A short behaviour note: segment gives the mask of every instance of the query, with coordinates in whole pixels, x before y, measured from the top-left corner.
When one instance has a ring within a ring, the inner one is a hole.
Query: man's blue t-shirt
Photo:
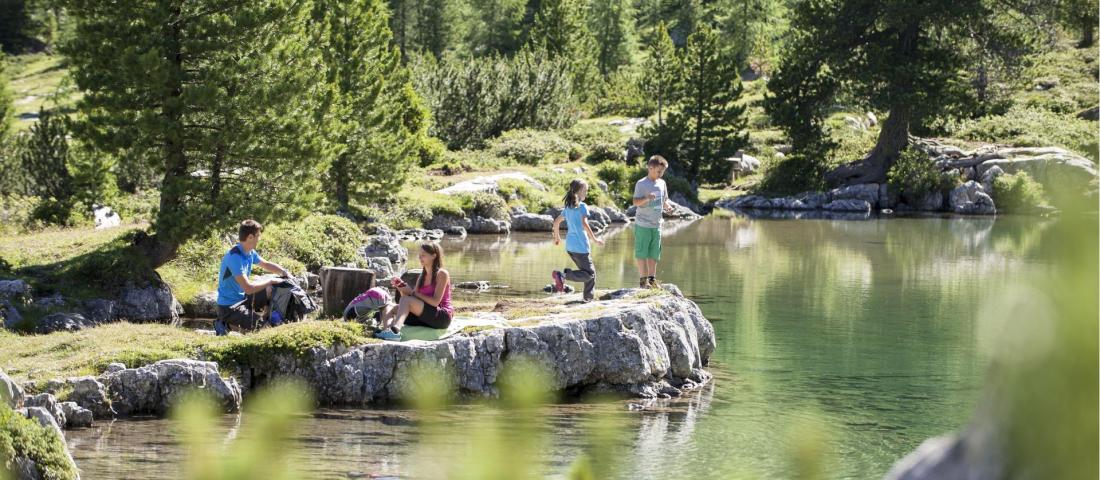
[[[578,253],[590,253],[590,248],[589,241],[583,226],[583,219],[588,216],[588,210],[585,203],[580,202],[577,207],[566,207],[562,212],[566,222],[568,230],[565,243],[567,252]]]
[[[217,301],[218,305],[229,306],[239,302],[245,299],[245,294],[243,289],[235,279],[236,275],[243,275],[246,279],[250,276],[253,266],[263,261],[260,255],[254,250],[246,254],[242,246],[238,244],[233,247],[223,256],[219,270],[218,295]]]

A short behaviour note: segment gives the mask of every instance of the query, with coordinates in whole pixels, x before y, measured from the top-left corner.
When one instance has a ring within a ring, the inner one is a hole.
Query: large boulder
[[[63,438],[63,434],[61,428],[57,420],[50,411],[42,407],[31,406],[26,408],[27,417],[38,422],[42,426],[55,432],[59,437]]]
[[[504,234],[509,233],[511,227],[508,221],[494,219],[485,217],[476,216],[471,219],[471,226],[466,230],[470,233],[489,234]]]
[[[844,212],[852,212],[869,213],[871,210],[871,203],[865,200],[855,199],[842,199],[838,200],[834,200],[824,205],[822,208],[827,211]]]
[[[987,171],[995,167],[999,168],[1006,173],[1013,174],[1021,171],[1026,172],[1049,189],[1067,189],[1087,191],[1090,183],[1096,179],[1098,174],[1096,166],[1089,160],[1060,148],[1046,147],[1048,148],[1011,148],[998,150],[996,154],[1002,158],[988,160],[978,165],[977,170],[979,178],[983,178]]]
[[[548,190],[545,186],[533,178],[525,174],[513,172],[487,176],[482,176],[471,180],[460,182],[440,190],[437,192],[449,195],[464,194],[468,194],[482,192],[496,193],[499,188],[499,181],[507,179],[524,181],[532,187],[541,191]]]
[[[165,321],[177,321],[183,310],[180,304],[173,295],[171,289],[166,283],[159,283],[140,286],[133,283],[128,283],[123,288],[118,299],[115,313],[116,319],[124,319],[136,322]]]
[[[1005,173],[999,166],[994,166],[984,170],[980,177],[983,191],[992,196],[994,192],[994,183],[997,178]]]
[[[612,223],[629,223],[629,218],[624,212],[613,206],[604,207],[604,211],[607,215],[609,219]]]
[[[93,207],[93,213],[95,220],[95,229],[99,230],[121,226],[121,218],[111,207],[105,206],[99,206],[97,205]]]
[[[663,218],[668,219],[697,219],[702,217],[690,209],[671,200],[668,201],[670,209],[667,211],[663,212]],[[626,210],[626,214],[631,217],[635,217],[636,215],[637,207],[633,205]]]
[[[366,259],[365,269],[373,271],[375,273],[376,283],[382,284],[393,278],[395,275],[395,271],[392,263],[388,257],[372,257]]]
[[[91,427],[94,422],[94,415],[90,410],[83,408],[74,402],[61,402],[60,405],[65,416],[66,420],[65,429],[81,428]]]
[[[3,327],[11,330],[18,329],[23,320],[21,315],[16,307],[6,299],[0,299],[0,318],[3,322]]]
[[[879,203],[879,184],[873,183],[865,183],[861,184],[850,185],[830,190],[828,193],[830,201],[843,200],[861,200],[873,206]]]
[[[65,411],[60,402],[58,402],[55,396],[49,393],[42,393],[27,398],[25,401],[25,407],[39,407],[47,411],[53,418],[55,422],[59,427],[64,428],[67,424]]]
[[[117,308],[118,302],[110,299],[91,299],[83,302],[83,315],[89,320],[98,324],[109,322],[114,320],[117,316]]]
[[[191,390],[198,390],[211,395],[224,412],[231,413],[239,410],[241,399],[241,391],[235,380],[231,379],[226,380],[219,375],[217,363],[194,360],[178,359],[161,361],[143,367],[127,369],[107,374],[103,377],[111,398],[111,404],[118,415],[130,415],[144,413],[164,414],[180,399],[180,395]]]
[[[20,279],[14,279],[12,280],[0,280],[0,300],[7,300],[18,305],[24,305],[31,301],[32,297],[32,290],[29,284]]]
[[[511,229],[517,231],[544,232],[551,231],[553,223],[553,216],[527,213],[513,215],[511,218]]]
[[[78,313],[65,313],[59,312],[50,314],[40,319],[34,329],[35,333],[45,334],[62,331],[76,331],[81,329],[94,327],[97,323],[88,319]]]
[[[74,402],[81,407],[90,410],[96,419],[113,418],[115,415],[105,385],[95,378],[90,376],[69,378],[66,382],[72,387],[72,392],[69,397],[69,400]]]
[[[425,228],[432,229],[439,229],[449,233],[457,231],[456,228],[461,228],[464,234],[470,229],[472,222],[470,219],[463,216],[458,216],[450,214],[441,213],[435,215],[424,224]],[[450,233],[453,235],[456,233]]]
[[[0,403],[4,403],[13,409],[22,407],[25,400],[25,396],[23,388],[15,381],[5,374],[3,370],[0,370]]]
[[[971,180],[953,189],[948,196],[949,202],[949,208],[955,213],[964,214],[987,215],[992,215],[996,213],[996,209],[992,198],[984,192],[981,184]]]
[[[206,292],[195,295],[192,300],[185,308],[187,314],[193,317],[200,318],[216,318],[218,314],[217,303],[218,292]]]
[[[408,259],[408,253],[406,248],[401,245],[399,237],[395,234],[386,232],[369,237],[364,245],[359,251],[359,255],[364,258],[384,257],[388,258],[393,265],[402,265],[406,263]]]

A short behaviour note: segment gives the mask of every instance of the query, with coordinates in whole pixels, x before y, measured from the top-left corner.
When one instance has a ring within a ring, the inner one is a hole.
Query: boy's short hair
[[[660,155],[654,155],[649,158],[647,165],[648,167],[652,167],[661,166],[667,169],[669,165],[666,159]]]
[[[250,219],[246,219],[240,223],[238,231],[238,237],[239,241],[246,241],[247,237],[254,234],[259,235],[263,230],[263,226],[257,221]]]

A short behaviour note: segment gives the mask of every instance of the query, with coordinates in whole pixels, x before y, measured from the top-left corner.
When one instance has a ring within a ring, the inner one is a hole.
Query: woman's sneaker
[[[553,288],[555,293],[564,293],[564,279],[562,273],[556,270],[552,272],[553,282],[554,280]]]
[[[383,340],[392,341],[400,341],[402,336],[398,333],[395,333],[389,329],[385,329],[375,335],[375,337]]]

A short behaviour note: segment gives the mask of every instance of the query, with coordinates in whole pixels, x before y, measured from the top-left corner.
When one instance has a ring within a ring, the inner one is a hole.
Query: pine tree
[[[597,55],[599,72],[606,77],[619,68],[630,64],[632,53],[635,48],[635,41],[632,9],[630,0],[592,0],[589,9],[588,23],[599,49]]]
[[[902,149],[908,145],[911,128],[920,128],[928,119],[959,110],[959,106],[972,102],[968,78],[959,74],[960,66],[971,64],[964,47],[970,40],[970,32],[996,30],[994,4],[980,0],[816,0],[795,4],[792,26],[793,32],[787,55],[769,84],[772,118],[786,130],[815,129],[817,121],[806,121],[821,117],[837,96],[858,99],[862,108],[889,112],[882,124],[876,145],[867,156],[829,172],[826,179],[833,184],[849,184],[885,181],[887,172]],[[799,136],[808,137],[818,133],[803,131]],[[997,3],[996,8],[1009,8]]]
[[[657,128],[656,140],[654,152],[670,157],[672,167],[694,184],[723,181],[728,178],[731,163],[725,160],[747,144],[744,113],[745,107],[737,103],[743,89],[736,66],[722,49],[715,31],[709,27],[703,26],[690,36],[681,64],[683,79],[683,91],[681,99],[665,124]]]
[[[524,30],[523,21],[526,8],[526,0],[469,0],[470,6],[468,13],[471,18],[466,21],[467,41],[467,50],[476,56],[480,56],[492,53],[510,55],[520,50],[523,45],[523,34]]]
[[[408,72],[402,64],[399,51],[391,46],[391,34],[386,24],[383,0],[318,0],[315,4],[316,31],[319,37],[315,43],[320,53],[328,88],[323,108],[324,126],[320,133],[324,140],[326,153],[330,160],[327,180],[332,186],[332,199],[340,211],[350,212],[352,201],[361,204],[380,199],[392,193],[403,184],[405,175],[416,159],[428,126],[428,115],[419,97],[411,88]]]
[[[101,153],[112,155],[121,163],[149,162],[162,177],[159,209],[154,222],[155,234],[138,242],[154,267],[171,259],[185,240],[236,224],[243,218],[282,219],[304,214],[318,202],[320,170],[327,166],[318,160],[307,125],[318,108],[311,103],[323,96],[315,61],[306,45],[307,4],[292,0],[260,0],[231,4],[213,0],[185,1],[120,0],[108,3],[97,0],[66,0],[63,5],[76,22],[74,39],[65,46],[73,78],[84,94],[77,105],[81,115],[76,134]]]
[[[642,88],[657,104],[658,125],[663,125],[663,113],[665,106],[676,101],[681,84],[680,62],[674,45],[665,25],[662,21],[658,26],[651,40],[646,49],[648,57],[643,65],[642,80]]]
[[[449,0],[420,0],[417,15],[417,48],[423,51],[431,53],[436,59],[442,58],[443,54],[451,45],[454,29],[453,24],[456,20],[454,11],[455,5]]]
[[[526,48],[546,52],[550,58],[563,58],[568,60],[571,65],[573,91],[581,103],[586,102],[593,95],[600,80],[599,75],[596,40],[588,29],[585,20],[585,6],[578,0],[541,0],[532,26],[527,35]]]
[[[10,80],[6,72],[6,56],[0,51],[0,148],[2,148],[7,138],[11,131],[13,113],[14,111],[13,97],[9,86]]]

